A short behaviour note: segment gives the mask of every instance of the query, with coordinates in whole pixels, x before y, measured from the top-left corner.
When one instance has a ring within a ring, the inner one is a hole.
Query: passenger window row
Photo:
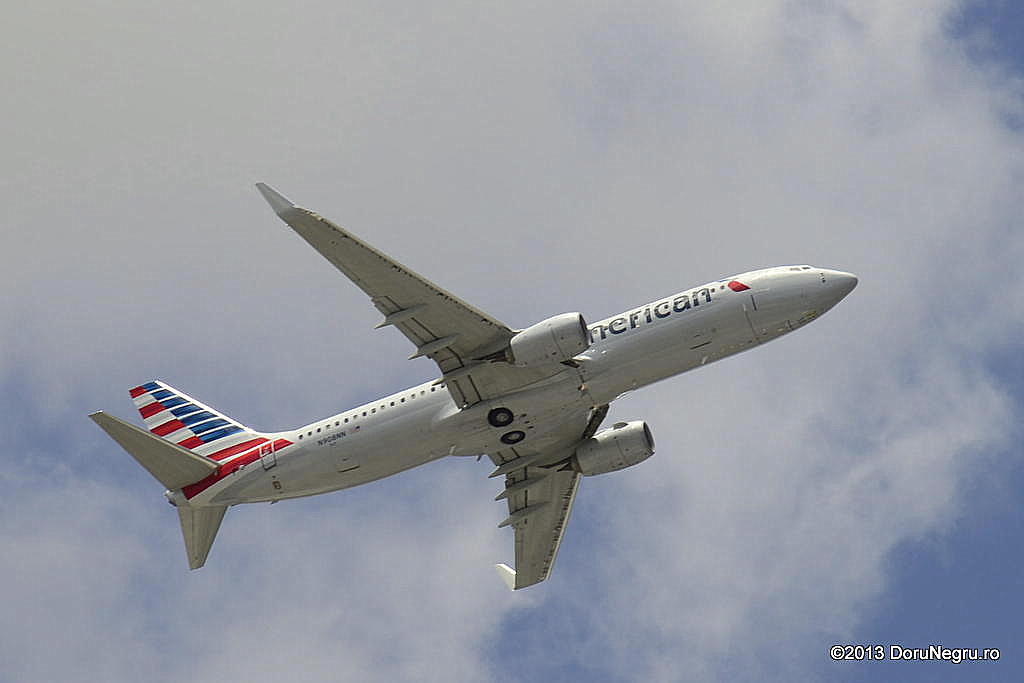
[[[360,415],[358,411],[348,416],[344,416],[341,420],[336,420],[333,424],[334,427],[339,427],[344,423],[355,422]],[[418,396],[424,396],[428,390],[420,390],[418,393],[414,392],[399,399],[398,403],[405,403],[407,398],[411,401]],[[390,401],[390,404],[384,403],[380,404],[379,410],[383,412],[388,407],[392,407],[396,406],[396,401]],[[376,414],[378,407],[373,407],[368,411],[364,409],[361,413],[362,417],[366,417],[370,414]],[[316,428],[314,433],[320,433],[331,428],[331,423],[327,423],[321,427]],[[314,430],[310,430],[303,434],[299,434],[297,439],[313,436]],[[431,393],[436,392],[437,386],[432,386],[429,390]]]

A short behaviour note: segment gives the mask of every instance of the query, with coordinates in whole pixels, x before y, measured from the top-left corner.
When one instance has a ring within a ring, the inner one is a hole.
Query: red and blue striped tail
[[[130,394],[149,431],[156,435],[203,456],[216,460],[222,460],[267,442],[268,438],[160,381],[151,381],[131,389]]]

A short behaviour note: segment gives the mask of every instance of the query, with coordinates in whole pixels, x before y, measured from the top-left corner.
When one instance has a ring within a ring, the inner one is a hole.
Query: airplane
[[[505,501],[509,514],[498,526],[514,530],[514,566],[494,565],[510,590],[523,589],[550,577],[581,479],[624,469],[648,459],[656,449],[650,428],[644,420],[618,421],[601,430],[611,402],[623,394],[763,344],[816,320],[851,292],[859,280],[851,273],[805,265],[782,266],[750,271],[678,292],[590,324],[577,311],[556,315],[523,329],[514,329],[436,285],[316,213],[298,206],[264,183],[256,186],[278,216],[366,294],[383,317],[376,327],[395,327],[414,344],[412,359],[426,357],[437,363],[441,377],[294,429],[277,432],[258,432],[158,380],[139,384],[129,392],[145,424],[145,430],[100,410],[89,416],[166,488],[165,497],[178,511],[190,570],[203,567],[228,507],[244,503],[271,502],[331,492],[374,481],[447,456],[488,456],[496,466],[490,477],[503,477],[505,486],[494,500]]]

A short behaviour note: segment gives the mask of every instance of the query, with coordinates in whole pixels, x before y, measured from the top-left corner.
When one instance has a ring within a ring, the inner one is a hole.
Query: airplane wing
[[[313,212],[297,206],[265,184],[258,182],[257,187],[278,216],[367,294],[374,305],[385,317],[377,327],[394,326],[417,347],[410,359],[425,356],[435,361],[443,373],[443,379],[457,404],[464,407],[511,391],[550,375],[549,371],[513,367],[503,363],[488,363],[488,357],[503,352],[515,331],[385,255],[333,223]]]
[[[545,446],[535,450],[509,448],[489,455],[497,467],[491,477],[505,475],[505,489],[495,498],[507,500],[509,515],[498,527],[512,526],[514,530],[515,569],[502,565],[495,565],[511,589],[521,589],[543,581],[550,575],[567,525],[581,476],[576,471],[549,466],[569,458],[576,443],[592,436],[608,412],[608,405],[603,405],[581,416],[582,420],[567,420],[555,433],[544,439]]]

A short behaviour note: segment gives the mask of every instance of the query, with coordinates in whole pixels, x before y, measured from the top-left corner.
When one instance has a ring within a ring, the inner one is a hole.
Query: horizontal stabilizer
[[[88,416],[96,423],[127,452],[169,490],[176,490],[205,478],[217,469],[216,463],[193,453],[186,449],[104,412],[100,411]]]
[[[226,511],[226,506],[189,507],[179,506],[178,511],[190,569],[198,569],[204,565]]]

